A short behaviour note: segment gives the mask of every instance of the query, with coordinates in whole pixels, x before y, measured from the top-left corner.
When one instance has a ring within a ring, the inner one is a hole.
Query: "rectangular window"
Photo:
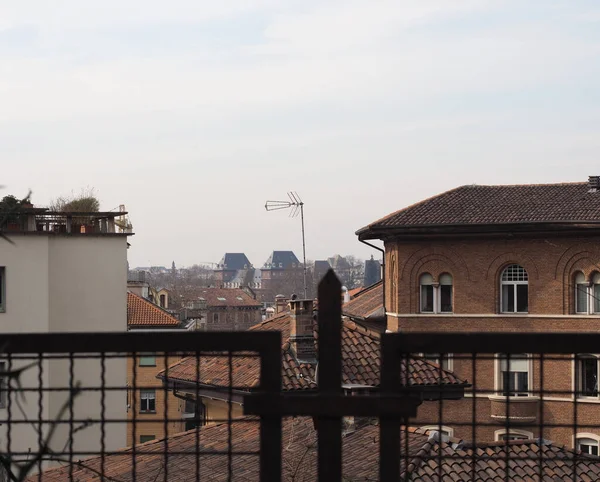
[[[440,285],[440,311],[443,313],[452,313],[452,285]]]
[[[156,439],[156,436],[154,435],[140,435],[140,443],[145,443]]]
[[[588,313],[588,290],[586,285],[582,284],[576,284],[576,313]]]
[[[600,313],[600,284],[594,284],[593,292],[594,296],[594,313]]]
[[[584,397],[598,397],[598,359],[590,357],[579,359],[577,364],[578,368],[578,380],[579,396]]]
[[[214,313],[213,316],[213,321],[214,323],[218,323],[219,321],[219,315],[218,313]]]
[[[155,390],[140,390],[140,412],[156,412],[156,395]]]
[[[515,312],[515,294],[514,285],[508,284],[504,284],[506,285],[502,285],[502,312]]]
[[[592,439],[582,438],[578,440],[577,447],[582,453],[586,453],[591,455],[598,456],[599,453],[598,448],[598,442]]]
[[[434,287],[431,285],[421,285],[421,312],[433,312],[434,302],[433,295],[434,291]]]
[[[156,354],[154,353],[144,353],[139,355],[139,366],[156,366]]]
[[[501,382],[501,392],[503,396],[529,396],[529,361],[525,354],[520,355],[513,355],[509,360],[505,357],[501,358],[500,362]]]
[[[5,312],[6,308],[5,297],[6,290],[5,289],[5,267],[0,267],[0,312]]]
[[[528,312],[528,285],[520,284],[516,286],[517,298],[517,312]]]

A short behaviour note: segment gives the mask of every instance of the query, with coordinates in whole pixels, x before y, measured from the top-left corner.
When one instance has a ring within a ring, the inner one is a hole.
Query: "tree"
[[[57,212],[98,212],[100,207],[100,202],[96,196],[94,188],[88,188],[83,189],[77,195],[72,192],[70,196],[61,196],[54,199],[50,204],[50,210]]]

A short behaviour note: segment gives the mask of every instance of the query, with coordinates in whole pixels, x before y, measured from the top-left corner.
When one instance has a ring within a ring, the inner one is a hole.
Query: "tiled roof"
[[[128,327],[142,327],[146,326],[159,327],[176,327],[180,325],[180,321],[164,310],[153,303],[131,292],[127,292],[127,321]]]
[[[231,435],[227,424],[203,427],[198,434],[193,430],[172,436],[168,440],[168,451],[181,454],[168,456],[166,466],[164,452],[167,446],[164,440],[152,441],[136,446],[135,465],[131,449],[121,451],[116,454],[80,461],[72,465],[72,479],[81,482],[97,482],[104,463],[104,475],[106,480],[128,482],[132,480],[135,470],[135,480],[144,481],[163,480],[167,471],[169,481],[205,480],[210,481],[259,481],[259,457],[252,455],[236,455],[236,453],[259,453],[259,425],[254,418],[237,419],[231,426]],[[282,479],[285,482],[317,480],[317,439],[312,418],[306,417],[284,418],[282,426]],[[375,425],[365,425],[343,437],[343,479],[357,481],[378,480],[379,442],[379,427]],[[40,477],[33,475],[26,481],[33,482],[63,482],[70,479],[68,465],[47,470]],[[427,442],[427,435],[420,431],[410,431],[408,441],[408,454],[412,456],[417,454]],[[230,479],[227,451],[230,434],[232,442],[231,473]],[[197,458],[196,451],[209,454]],[[199,477],[197,471],[197,461],[201,467]],[[221,457],[214,452],[224,453]]]
[[[355,297],[348,302],[342,305],[343,314],[349,317],[359,319],[366,319],[375,316],[384,316],[383,309],[383,282],[381,281],[367,288],[363,289],[355,295]]]
[[[265,263],[262,269],[286,269],[291,268],[294,266],[299,267],[300,263],[298,259],[295,254],[291,251],[273,251],[270,256]]]
[[[366,288],[362,286],[358,286],[360,287],[353,288],[347,291],[350,298],[351,299],[352,299],[362,291]]]
[[[207,307],[247,306],[254,307],[259,307],[263,306],[260,302],[254,299],[243,290],[239,288],[196,288],[186,294],[187,300],[197,300],[206,301]]]
[[[600,192],[590,192],[589,183],[564,183],[562,184],[515,185],[499,185],[495,186],[473,185],[462,186],[424,200],[393,213],[368,225],[356,233],[363,236],[372,231],[424,226],[509,224],[518,223],[587,223],[600,223]]]
[[[133,451],[129,448],[110,455],[75,462],[72,467],[62,466],[32,476],[26,481],[57,482],[70,480],[69,471],[77,482],[96,482],[102,472],[106,480],[131,481],[135,475],[135,480],[143,481],[162,480],[167,472],[169,480],[185,481],[198,479],[212,481],[238,481],[259,480],[259,457],[250,454],[259,452],[259,425],[254,418],[244,418],[233,421],[230,432],[227,423],[204,427],[198,433],[193,430],[169,437],[167,446],[164,440],[157,440],[136,446],[135,465]],[[410,428],[401,435],[403,454],[399,454],[402,479],[414,482],[465,481],[492,482],[511,481],[570,482],[574,481],[589,482],[600,480],[600,458],[585,454],[576,454],[570,450],[544,442],[530,441],[498,442],[474,450],[461,448],[462,443],[458,440],[440,444],[429,438],[426,432]],[[307,417],[284,418],[282,425],[282,478],[283,482],[317,480],[317,438],[312,419]],[[343,480],[364,481],[379,481],[379,425],[366,424],[343,436]],[[231,468],[228,463],[229,440],[232,441]],[[165,450],[179,454],[167,457],[165,466]],[[198,458],[197,452],[208,454]],[[198,477],[197,468],[198,461],[200,472]]]
[[[529,441],[505,441],[486,444],[475,449],[465,449],[450,443],[437,444],[431,442],[425,445],[419,454],[408,467],[411,474],[410,480],[414,482],[437,482],[441,480],[456,481],[466,481],[475,480],[479,482],[516,481],[560,482],[585,481],[600,481],[600,459],[594,456],[578,453],[561,446],[557,446],[545,441],[527,440]],[[475,468],[472,467],[475,459]]]
[[[225,253],[225,254],[218,264],[218,269],[232,270],[236,270],[247,269],[251,267],[251,263],[250,262],[244,253]]]
[[[380,382],[380,335],[351,321],[344,321],[342,333],[343,383],[378,386]],[[249,329],[258,331],[269,330],[281,331],[283,343],[282,350],[283,390],[302,390],[315,388],[315,372],[316,364],[299,362],[291,349],[289,341],[290,333],[290,313],[286,312]],[[186,358],[168,368],[168,379],[176,382],[195,383],[198,371],[200,383],[209,386],[229,386],[229,361],[228,356],[200,356],[200,368],[197,368],[196,357]],[[250,355],[233,358],[233,386],[237,389],[248,390],[258,385],[259,379],[259,358]],[[440,378],[440,366],[423,359],[416,357],[410,360],[409,369],[409,386],[436,386]],[[446,385],[462,386],[467,384],[452,373],[442,370],[441,382]],[[315,323],[315,336],[318,345],[318,334]],[[164,378],[164,371],[158,375]]]

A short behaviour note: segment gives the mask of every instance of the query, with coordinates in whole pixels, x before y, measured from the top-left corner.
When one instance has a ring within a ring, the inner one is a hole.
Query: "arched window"
[[[592,278],[592,285],[591,289],[592,299],[592,312],[598,314],[600,313],[600,273],[595,273]]]
[[[581,314],[585,314],[589,313],[588,303],[589,295],[590,295],[588,283],[586,282],[585,275],[581,272],[577,272],[574,278],[575,294],[575,312]]]
[[[503,441],[524,440],[533,439],[534,437],[532,432],[516,429],[506,429],[496,430],[494,433],[494,437],[495,441]]]
[[[448,426],[442,425],[443,426],[437,425],[428,425],[420,427],[421,430],[428,431],[431,436],[433,432],[437,432],[440,433],[444,436],[449,437],[453,437],[454,435],[454,429]]]
[[[434,313],[434,293],[433,278],[430,274],[426,273],[420,276],[420,311],[426,313]]]
[[[505,313],[528,312],[528,275],[526,270],[518,265],[514,264],[506,267],[502,273],[501,280],[501,311]]]
[[[600,437],[593,434],[578,434],[576,438],[576,449],[584,453],[585,453],[597,456],[599,455],[599,441]]]

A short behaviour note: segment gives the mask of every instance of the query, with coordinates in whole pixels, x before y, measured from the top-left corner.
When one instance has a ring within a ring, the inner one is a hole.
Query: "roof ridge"
[[[433,199],[447,194],[469,186],[467,185],[463,185],[441,192],[443,193],[438,193],[416,202],[404,207],[389,214],[370,223],[357,231],[356,232],[357,235],[363,231],[367,230],[372,226],[380,223],[399,214],[412,208],[425,203]]]

